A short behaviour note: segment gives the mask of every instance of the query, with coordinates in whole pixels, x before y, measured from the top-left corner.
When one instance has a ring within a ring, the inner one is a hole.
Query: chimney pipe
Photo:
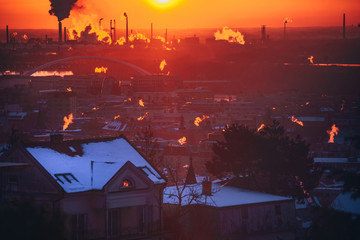
[[[67,31],[65,26],[64,28],[64,40],[65,44],[67,40]]]
[[[287,20],[285,20],[284,23],[284,40],[286,40],[286,26]]]
[[[60,44],[62,41],[62,25],[61,21],[59,21],[58,28],[59,32],[58,41]]]
[[[112,28],[113,30],[112,24],[112,20],[110,20],[110,37],[111,41],[113,41]]]
[[[153,23],[151,23],[151,41],[153,38]]]
[[[209,196],[213,195],[212,194],[212,182],[208,180],[204,180],[202,183],[202,195]]]
[[[9,43],[9,32],[8,25],[6,25],[6,43]]]
[[[126,12],[124,12],[124,16],[126,17],[126,43],[130,42],[129,41],[128,32],[128,16]]]
[[[343,15],[343,39],[345,40],[346,37],[345,32],[345,12]]]
[[[262,25],[261,30],[261,39],[264,40],[266,39],[266,26],[264,25]]]
[[[114,33],[113,32],[114,40],[115,42],[116,40],[116,22],[114,18],[114,25],[113,29]]]
[[[167,42],[167,38],[168,32],[166,27],[165,36],[165,45]]]

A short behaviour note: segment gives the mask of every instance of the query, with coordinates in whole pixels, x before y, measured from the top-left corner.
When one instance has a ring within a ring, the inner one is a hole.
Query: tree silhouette
[[[284,128],[275,121],[270,125],[268,125],[260,131],[241,125],[234,124],[223,130],[224,140],[214,144],[213,149],[215,156],[212,160],[207,162],[206,166],[209,172],[219,177],[223,177],[231,173],[237,179],[240,186],[256,190],[282,195],[295,197],[301,199],[308,196],[308,192],[315,186],[319,176],[318,172],[312,169],[313,159],[309,157],[309,145],[304,142],[299,136],[293,139],[286,136]]]

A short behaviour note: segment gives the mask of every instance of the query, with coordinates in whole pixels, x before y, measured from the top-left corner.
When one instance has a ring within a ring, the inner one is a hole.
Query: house
[[[196,184],[181,186],[174,186],[166,187],[164,191],[164,213],[165,215],[179,207],[179,195],[181,199],[181,209],[185,224],[183,232],[189,233],[189,235],[183,237],[190,239],[249,239],[253,240],[258,239],[295,239],[295,229],[296,225],[295,214],[295,204],[292,198],[285,197],[247,190],[218,183],[205,181],[201,184]],[[185,187],[184,191],[181,190]]]
[[[2,159],[7,165],[16,164],[26,165],[26,168],[4,168],[0,171],[1,201],[27,197],[31,198],[37,203],[49,210],[60,209],[67,217],[68,229],[72,239],[127,239],[137,237],[149,239],[155,239],[154,235],[161,232],[162,220],[162,193],[166,183],[162,176],[132,145],[124,136],[109,138],[63,141],[62,135],[52,135],[51,141],[47,142],[23,144],[17,143]]]

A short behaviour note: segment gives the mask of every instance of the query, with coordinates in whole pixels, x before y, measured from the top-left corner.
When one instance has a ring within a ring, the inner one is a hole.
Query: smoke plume
[[[83,8],[81,6],[77,6],[76,4],[78,0],[50,0],[51,4],[51,8],[49,11],[50,15],[54,15],[57,16],[58,20],[58,21],[62,21],[64,19],[69,17],[70,13],[70,12],[74,7],[81,8]]]

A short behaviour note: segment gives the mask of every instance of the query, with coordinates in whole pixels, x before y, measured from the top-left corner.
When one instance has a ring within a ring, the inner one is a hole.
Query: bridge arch
[[[144,75],[152,75],[151,73],[133,64],[129,63],[125,61],[120,60],[106,57],[96,56],[74,56],[76,57],[72,57],[60,59],[46,63],[35,68],[24,73],[23,75],[26,76],[30,76],[34,73],[38,71],[40,71],[46,68],[47,67],[60,63],[68,61],[76,60],[81,59],[94,59],[110,61],[125,65],[132,68],[138,72]]]

